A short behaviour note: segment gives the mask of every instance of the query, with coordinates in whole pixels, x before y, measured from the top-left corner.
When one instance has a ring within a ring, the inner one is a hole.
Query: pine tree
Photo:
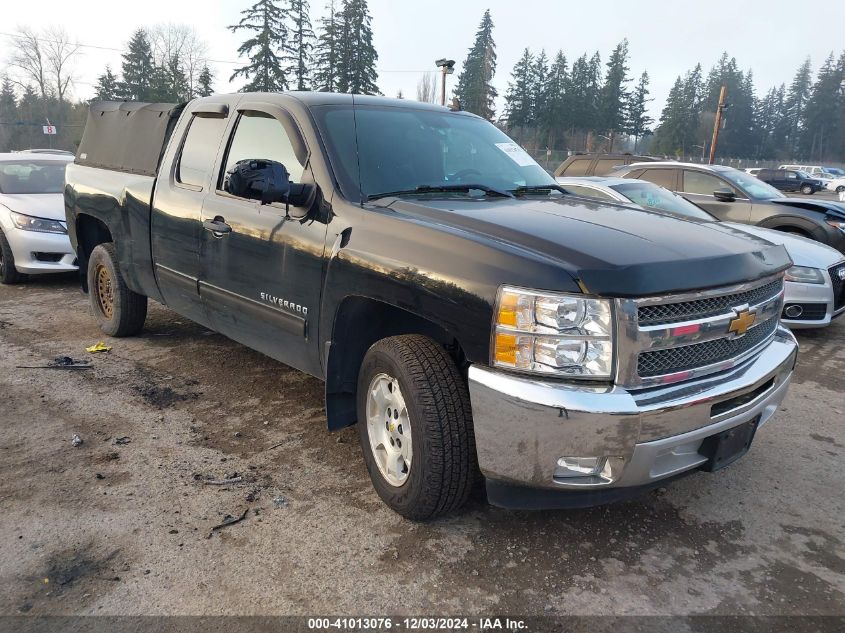
[[[373,44],[371,18],[366,0],[344,0],[340,16],[340,29],[341,37],[338,48],[337,81],[337,91],[358,94],[378,94],[376,63],[378,55]]]
[[[462,104],[462,108],[492,121],[495,115],[495,99],[498,94],[492,83],[496,68],[496,57],[495,44],[492,36],[493,24],[488,8],[484,14],[476,34],[473,46],[469,49],[467,57],[463,65],[463,69],[459,76],[455,94]]]
[[[186,101],[189,97],[189,90],[188,79],[182,68],[178,55],[173,54],[164,65],[157,66],[154,71],[151,89],[152,99],[159,102],[174,103]]]
[[[508,89],[505,96],[505,115],[509,127],[525,127],[533,124],[533,105],[532,101],[533,93],[534,57],[527,47],[522,56],[515,65],[511,74],[512,80],[508,85]]]
[[[531,75],[531,115],[532,125],[538,124],[541,114],[546,109],[546,90],[549,77],[549,69],[548,58],[544,50],[541,50],[540,54],[538,54],[533,65]]]
[[[820,69],[816,81],[813,86],[803,114],[803,122],[799,145],[800,155],[813,160],[824,160],[831,155],[831,146],[838,137],[841,109],[845,103],[842,96],[842,90],[845,80],[843,63],[837,63],[832,52]]]
[[[602,85],[602,65],[600,55],[597,50],[590,59],[587,66],[586,85],[585,84],[586,91],[587,119],[585,122],[590,130],[595,131],[601,131],[600,110],[600,104]]]
[[[288,81],[282,65],[282,59],[290,53],[289,33],[285,18],[277,0],[258,0],[253,6],[241,12],[242,17],[238,24],[227,27],[233,32],[246,31],[251,34],[238,49],[238,53],[249,58],[249,64],[235,70],[231,76],[230,81],[238,77],[242,77],[248,80],[242,91],[276,92],[288,90]]]
[[[338,63],[341,33],[339,16],[335,6],[335,1],[331,0],[327,6],[328,14],[321,21],[320,35],[315,46],[314,63],[315,68],[313,82],[315,89],[332,92],[336,91],[339,75]]]
[[[315,37],[312,28],[309,15],[310,9],[308,0],[290,0],[288,15],[292,23],[290,35],[290,42],[292,50],[285,59],[289,66],[293,75],[293,89],[298,90],[307,90],[310,85],[310,61]]]
[[[562,51],[558,51],[549,69],[543,97],[543,107],[537,114],[538,122],[542,129],[548,134],[547,141],[547,147],[554,147],[558,139],[562,138],[565,131],[571,123],[569,110],[567,102],[567,86],[568,82],[567,61]]]
[[[120,96],[127,100],[144,101],[150,100],[154,71],[154,67],[151,47],[146,33],[143,29],[139,29],[134,32],[127,46],[127,50],[122,56],[122,74],[123,78],[120,84]]]
[[[16,147],[16,128],[14,124],[18,122],[18,114],[17,101],[13,83],[8,76],[4,76],[0,89],[0,151],[4,152],[12,150]]]
[[[211,96],[214,92],[213,87],[213,82],[214,78],[212,73],[207,65],[204,65],[202,70],[199,75],[196,90],[196,96],[203,97]]]
[[[644,71],[629,98],[626,109],[627,113],[625,131],[634,137],[634,152],[636,153],[639,141],[644,136],[651,133],[650,126],[653,122],[653,118],[648,115],[647,104],[654,99],[649,99],[649,77],[648,72]]]
[[[601,130],[610,135],[612,149],[614,134],[625,129],[627,118],[626,108],[629,96],[626,84],[629,82],[627,61],[629,56],[628,41],[625,39],[614,48],[606,65],[607,69],[607,74],[601,90],[600,102],[599,123]]]
[[[96,84],[94,88],[95,94],[95,99],[99,100],[110,101],[117,99],[120,90],[118,77],[112,71],[110,66],[106,64],[105,72],[99,76]]]
[[[812,78],[811,61],[809,56],[799,68],[787,92],[784,105],[785,111],[781,132],[785,138],[785,144],[784,148],[788,156],[792,159],[797,149],[805,108],[810,96]]]
[[[665,105],[662,111],[659,125],[655,132],[655,136],[650,149],[657,154],[672,155],[680,155],[685,153],[689,121],[689,107],[684,94],[684,82],[679,75],[670,91]]]

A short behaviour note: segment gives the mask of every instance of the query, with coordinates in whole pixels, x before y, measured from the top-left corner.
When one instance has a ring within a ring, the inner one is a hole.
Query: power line
[[[125,49],[80,43],[77,42],[72,44],[81,48],[86,48],[124,53]],[[242,61],[221,60],[213,59],[208,59],[207,61],[215,63],[238,65],[245,63]],[[21,39],[25,36],[18,34],[0,32],[0,36],[4,36],[14,39]],[[61,42],[47,38],[39,37],[34,37],[35,40],[41,42],[57,44]]]
[[[81,48],[87,48],[121,53],[125,53],[125,49],[87,44],[77,42],[72,44]],[[415,73],[436,72],[433,70],[397,70],[389,69],[387,70],[379,69],[378,73],[406,73],[408,74]],[[244,61],[221,60],[215,59],[209,59],[206,61],[214,63],[237,65],[247,63]],[[63,42],[42,37],[33,37],[36,41],[55,44]],[[0,36],[4,36],[14,39],[22,39],[23,35],[4,32],[0,32]],[[86,82],[77,82],[81,84]]]

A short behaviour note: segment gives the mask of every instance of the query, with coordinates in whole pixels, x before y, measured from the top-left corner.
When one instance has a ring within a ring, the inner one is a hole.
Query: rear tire
[[[838,193],[840,193],[845,192],[845,186],[840,185],[839,187],[838,185],[835,191]]]
[[[470,400],[465,382],[455,363],[442,347],[430,338],[419,335],[404,335],[381,339],[368,350],[359,372],[357,402],[359,436],[366,464],[375,490],[387,505],[402,516],[414,520],[427,520],[454,511],[464,504],[476,480],[477,466]]]
[[[15,266],[14,255],[3,231],[0,228],[0,283],[5,284],[13,284],[21,282],[25,279],[25,275],[17,271]]]
[[[95,318],[101,330],[106,334],[113,337],[123,337],[136,335],[142,329],[147,311],[147,297],[134,292],[127,287],[118,267],[114,243],[104,243],[96,246],[89,257],[87,275],[90,301]]]
[[[812,195],[814,192],[814,188],[808,185],[805,185],[801,187],[801,193],[805,195]]]

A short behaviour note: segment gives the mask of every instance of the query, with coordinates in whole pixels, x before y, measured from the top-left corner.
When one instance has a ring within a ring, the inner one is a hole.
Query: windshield
[[[641,181],[633,181],[633,182],[615,185],[611,185],[611,188],[624,196],[632,202],[648,209],[652,209],[687,218],[708,221],[716,221],[716,218],[684,198],[652,183]]]
[[[427,192],[439,195],[467,195],[455,185],[479,185],[496,191],[513,191],[520,187],[544,185],[556,186],[555,180],[523,150],[501,131],[487,121],[462,113],[401,107],[357,106],[354,110],[347,106],[318,106],[313,109],[329,152],[332,164],[346,199],[359,200],[385,193],[412,191],[420,187],[453,187],[447,191]]]
[[[737,170],[732,168],[717,171],[716,173],[736,186],[753,200],[766,200],[774,198],[784,198],[788,196],[754,176]]]
[[[797,172],[801,178],[805,179],[809,179],[813,178],[809,173],[804,171],[798,170],[798,172]]]
[[[64,186],[64,178],[66,162],[27,160],[0,162],[0,194],[45,194],[62,193]]]
[[[826,168],[827,173],[831,174],[832,176],[839,177],[845,175],[845,171],[841,170],[843,169],[828,167],[830,168]]]

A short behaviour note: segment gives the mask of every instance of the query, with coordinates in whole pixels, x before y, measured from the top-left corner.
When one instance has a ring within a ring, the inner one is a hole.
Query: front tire
[[[6,237],[1,228],[0,230],[0,283],[5,284],[13,284],[21,282],[26,276],[17,271],[15,264],[13,253]]]
[[[404,335],[381,339],[368,350],[359,372],[357,402],[359,436],[366,464],[375,490],[391,509],[411,520],[427,520],[454,511],[464,504],[472,488],[477,472],[476,457],[470,400],[465,382],[455,363],[445,350],[430,338],[419,335]]]
[[[113,243],[103,243],[94,247],[88,262],[87,276],[90,301],[95,318],[101,330],[106,334],[113,337],[123,337],[135,335],[142,329],[147,314],[147,297],[134,292],[127,287],[117,265],[117,256]]]
[[[801,187],[801,192],[805,195],[812,195],[814,192],[814,188],[808,185],[805,185]]]

